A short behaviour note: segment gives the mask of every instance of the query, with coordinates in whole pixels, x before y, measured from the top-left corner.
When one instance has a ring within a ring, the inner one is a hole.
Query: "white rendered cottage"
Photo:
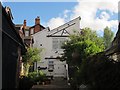
[[[39,68],[40,69],[48,76],[58,77],[62,77],[67,78],[68,76],[68,67],[66,63],[66,61],[60,61],[59,57],[61,57],[62,52],[63,54],[63,49],[61,49],[61,46],[64,41],[67,40],[69,35],[74,33],[75,30],[79,32],[80,32],[80,20],[81,18],[79,17],[66,23],[65,24],[58,27],[52,30],[49,30],[49,28],[47,28],[43,30],[38,32],[33,35],[34,41],[33,47],[42,48],[43,48],[43,50],[41,54],[41,61],[36,63],[35,62],[34,68],[35,70]]]

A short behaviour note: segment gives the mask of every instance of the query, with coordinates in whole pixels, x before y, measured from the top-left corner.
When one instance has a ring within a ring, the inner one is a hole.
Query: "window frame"
[[[52,49],[55,50],[63,50],[61,47],[63,42],[64,43],[66,40],[66,38],[52,38]]]

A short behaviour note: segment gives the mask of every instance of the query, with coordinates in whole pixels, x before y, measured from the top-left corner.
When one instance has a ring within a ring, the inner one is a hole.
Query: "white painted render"
[[[55,58],[59,56],[60,58],[61,54],[62,52],[63,54],[63,50],[62,49],[53,47],[54,43],[53,45],[53,40],[58,40],[57,42],[61,43],[61,40],[66,40],[69,38],[67,37],[56,37],[57,36],[61,36],[73,34],[75,30],[79,32],[80,32],[80,17],[77,18],[59,27],[52,30],[49,30],[49,28],[47,28],[33,35],[34,41],[33,47],[42,48],[43,50],[41,54],[41,61],[39,62],[37,62],[37,64],[35,62],[35,66],[34,68],[35,70],[37,65],[37,67],[41,66],[39,67],[47,67],[47,69],[42,71],[45,73],[47,74],[45,75],[51,76],[53,75],[55,77],[67,77],[68,75],[67,71],[68,67],[67,66],[66,61],[62,62],[58,59],[53,59],[51,58]],[[54,69],[53,67],[53,72],[50,72],[47,70],[52,68],[49,68],[49,62],[52,61],[53,61],[52,66],[53,64]],[[50,36],[50,37],[48,37],[46,36]],[[51,36],[55,36],[53,37],[51,37]],[[57,46],[56,43],[55,45]],[[50,58],[52,59],[49,59]]]

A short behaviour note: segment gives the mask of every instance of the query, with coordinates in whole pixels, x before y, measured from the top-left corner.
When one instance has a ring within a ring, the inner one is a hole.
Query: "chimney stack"
[[[26,26],[26,20],[24,20],[23,25],[24,30]]]
[[[40,24],[40,19],[38,15],[36,19],[35,17],[35,25]]]

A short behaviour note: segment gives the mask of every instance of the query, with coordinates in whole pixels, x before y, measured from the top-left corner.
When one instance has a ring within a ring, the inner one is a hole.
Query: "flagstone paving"
[[[55,79],[51,81],[51,84],[47,85],[34,85],[31,90],[73,90],[69,88],[71,87],[67,84],[67,80],[65,80],[62,78],[53,78]]]

